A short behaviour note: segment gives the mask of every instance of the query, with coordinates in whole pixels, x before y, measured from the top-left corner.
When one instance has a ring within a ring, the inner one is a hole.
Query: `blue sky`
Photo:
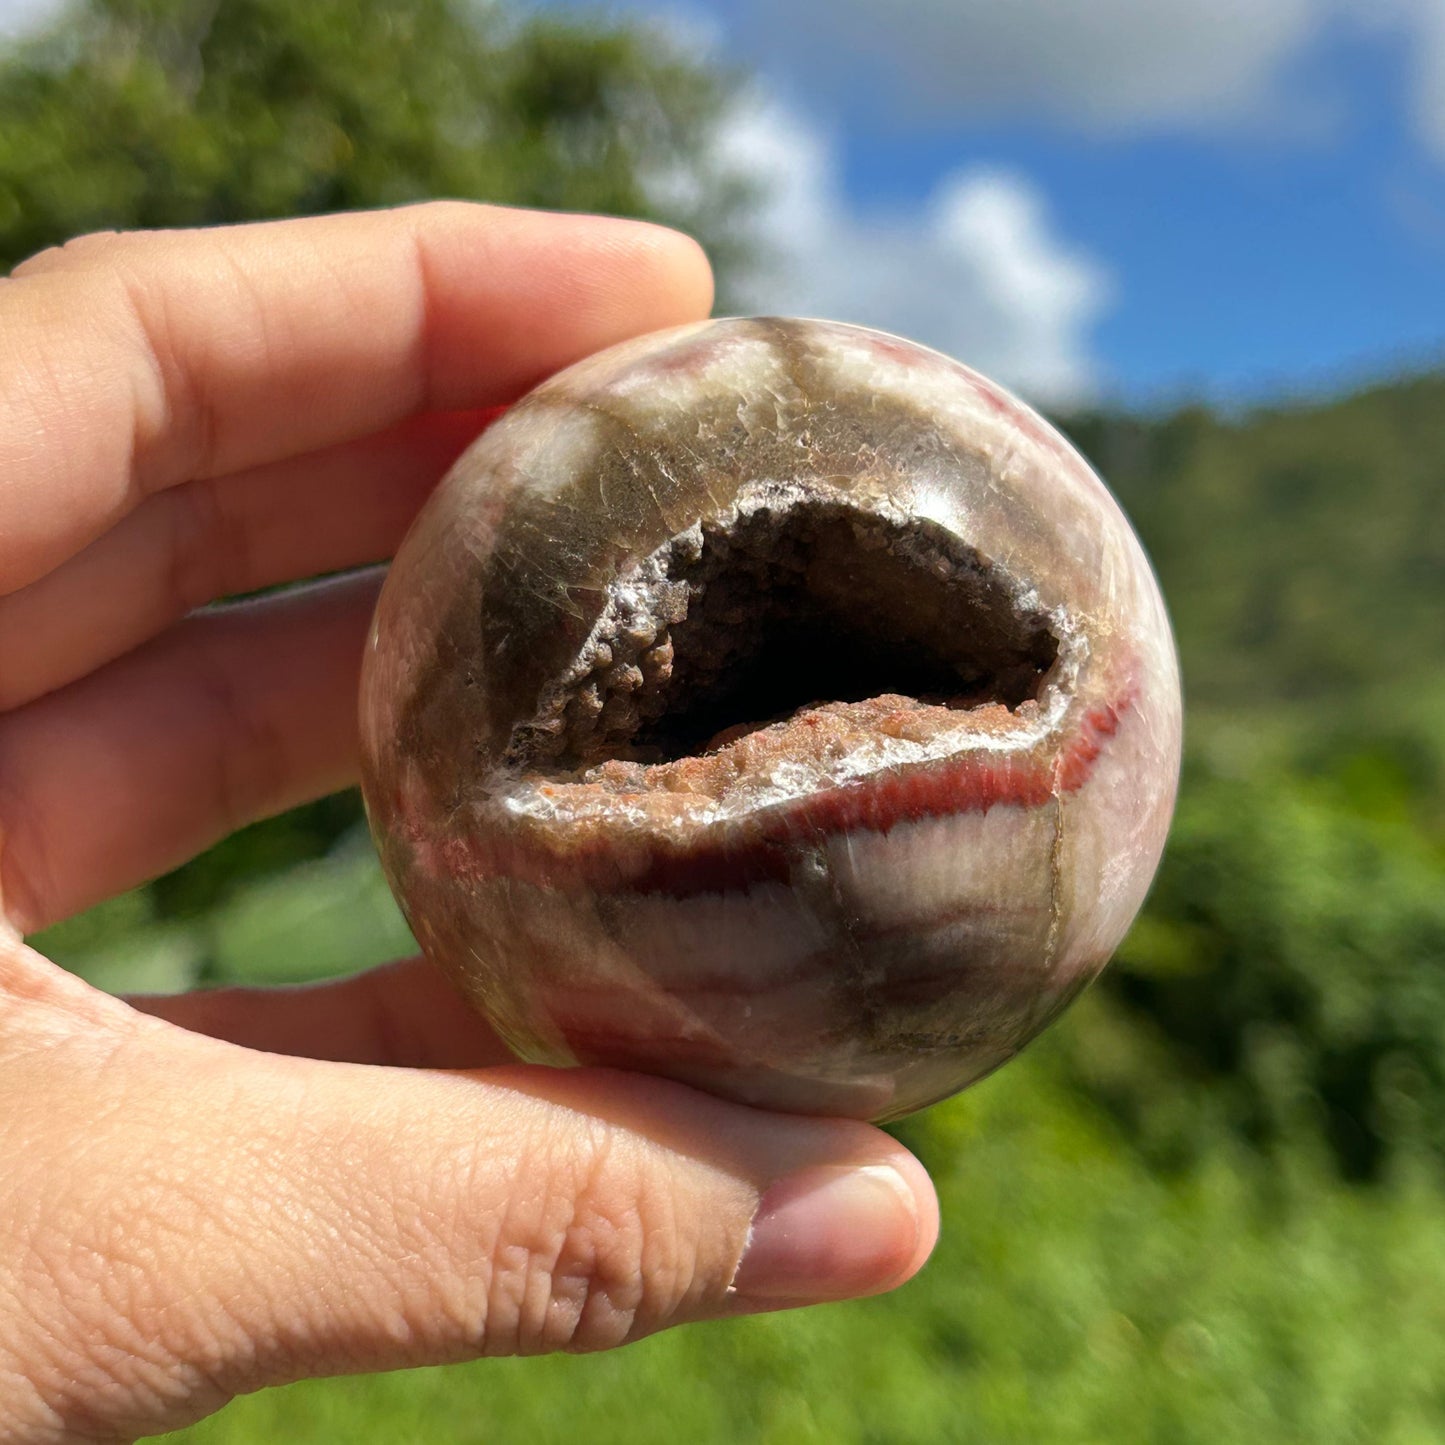
[[[752,0],[698,0],[684,8],[635,0],[630,10],[662,17],[692,43],[754,68],[764,119],[743,120],[733,149],[794,194],[764,230],[773,241],[797,231],[796,255],[748,297],[780,310],[823,310],[918,335],[979,364],[1047,404],[1101,398],[1148,404],[1199,394],[1231,403],[1336,387],[1445,357],[1445,0]]]
[[[1051,407],[1105,399],[1146,406],[1198,395],[1229,404],[1329,389],[1445,360],[1445,0],[516,0],[653,16],[683,48],[739,62],[757,77],[747,101],[718,138],[722,159],[769,181],[773,197],[756,224],[770,260],[743,288],[748,309],[827,315],[879,325],[939,345]],[[56,0],[0,0],[0,32],[44,12]]]

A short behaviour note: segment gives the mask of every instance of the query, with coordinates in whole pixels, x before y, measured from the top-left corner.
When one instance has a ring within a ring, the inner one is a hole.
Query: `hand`
[[[627,335],[703,316],[711,303],[707,265],[689,241],[645,225],[448,205],[205,232],[92,237],[33,259],[0,284],[0,1000],[0,1438],[22,1441],[123,1438],[182,1426],[242,1391],[307,1375],[419,1365],[487,1354],[610,1347],[675,1323],[876,1292],[919,1268],[936,1236],[936,1203],[922,1167],[886,1136],[862,1124],[766,1115],[651,1078],[520,1067],[420,959],[310,990],[217,992],[130,1005],[95,992],[37,955],[20,936],[172,866],[234,828],[353,781],[357,668],[378,578],[366,573],[198,613],[203,603],[388,557],[422,498],[487,415],[548,372]]]

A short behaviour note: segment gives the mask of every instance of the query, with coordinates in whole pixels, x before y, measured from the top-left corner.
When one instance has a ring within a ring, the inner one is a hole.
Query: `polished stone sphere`
[[[701,323],[619,345],[554,376],[509,410],[458,462],[408,534],[384,588],[367,650],[361,704],[364,796],[384,866],[417,939],[523,1059],[651,1070],[754,1105],[891,1119],[952,1093],[1011,1058],[1100,971],[1139,909],[1164,844],[1179,769],[1180,697],[1174,645],[1154,576],[1122,512],[1081,457],[1030,409],[962,364],[883,333],[823,322],[752,318]]]

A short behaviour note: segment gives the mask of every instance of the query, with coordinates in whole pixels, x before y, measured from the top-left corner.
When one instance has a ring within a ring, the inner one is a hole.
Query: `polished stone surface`
[[[1147,560],[1109,492],[1057,432],[1013,398],[959,363],[888,335],[830,323],[760,319],[708,322],[623,344],[555,376],[512,409],[458,462],[403,544],[379,604],[362,684],[363,788],[384,865],[418,939],[526,1059],[650,1069],[751,1103],[880,1119],[900,1116],[961,1088],[1015,1054],[1100,970],[1132,921],[1159,859],[1173,803],[1181,735],[1178,673],[1167,618]]]

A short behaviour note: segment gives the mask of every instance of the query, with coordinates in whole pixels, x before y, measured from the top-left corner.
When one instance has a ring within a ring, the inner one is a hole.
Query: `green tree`
[[[1295,703],[1312,726],[1329,712],[1365,731],[1392,727],[1424,688],[1436,693],[1445,643],[1445,377],[1419,376],[1334,399],[1225,418],[1196,406],[1159,419],[1123,416],[1079,418],[1071,429],[1126,505],[1155,561],[1177,626],[1191,705],[1236,710]]]
[[[1126,1042],[1081,1030],[1070,1042],[1086,1082],[1122,1115],[1147,1145],[1187,1159],[1190,1131],[1177,1114],[1181,1099],[1214,1114],[1236,1134],[1272,1149],[1317,1137],[1349,1177],[1374,1177],[1402,1150],[1445,1156],[1445,899],[1440,852],[1411,820],[1395,763],[1386,755],[1365,753],[1341,760],[1332,774],[1219,777],[1198,766],[1188,777],[1171,844],[1148,908],[1105,977],[1104,993],[1137,1035]]]
[[[733,77],[689,58],[663,32],[634,23],[597,26],[549,16],[524,16],[505,4],[444,0],[79,0],[46,35],[0,58],[0,267],[88,229],[212,224],[383,205],[446,196],[665,220],[699,237],[726,267],[740,251],[739,218],[752,194],[745,179],[717,164],[711,138],[736,94]]]

